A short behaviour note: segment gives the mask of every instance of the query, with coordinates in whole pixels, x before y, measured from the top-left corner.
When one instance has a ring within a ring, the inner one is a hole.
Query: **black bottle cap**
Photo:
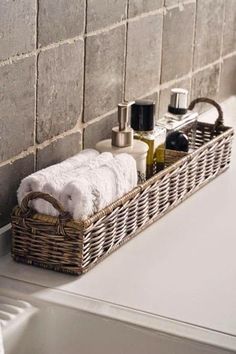
[[[189,148],[189,140],[187,136],[188,135],[186,135],[180,131],[176,131],[171,133],[170,132],[167,136],[166,141],[166,149],[179,151],[188,152]]]
[[[185,108],[177,108],[173,107],[170,105],[168,105],[168,112],[178,115],[183,115],[187,113],[187,109]]]
[[[136,131],[150,131],[154,129],[155,121],[154,123],[154,118],[155,104],[153,101],[149,100],[137,100],[131,107],[131,127]]]

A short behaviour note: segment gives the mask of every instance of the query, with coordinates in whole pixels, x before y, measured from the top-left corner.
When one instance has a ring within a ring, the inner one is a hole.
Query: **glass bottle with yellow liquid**
[[[164,169],[165,157],[165,152],[166,130],[163,126],[155,123],[155,103],[150,100],[137,100],[131,107],[131,126],[134,131],[134,138],[142,141],[146,143],[149,148],[147,156],[147,170],[146,177],[149,178],[158,172]]]

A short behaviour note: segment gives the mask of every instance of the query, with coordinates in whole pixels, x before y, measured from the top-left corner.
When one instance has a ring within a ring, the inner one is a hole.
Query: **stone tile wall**
[[[92,147],[100,139],[109,137],[111,129],[116,123],[116,106],[123,99],[150,97],[157,101],[156,114],[157,118],[166,111],[170,89],[175,86],[181,86],[189,89],[191,98],[204,95],[221,100],[236,93],[236,7],[235,0],[55,0],[0,0],[0,228],[9,222],[10,211],[16,202],[16,190],[21,179],[32,172],[62,160],[77,152],[83,147]]]

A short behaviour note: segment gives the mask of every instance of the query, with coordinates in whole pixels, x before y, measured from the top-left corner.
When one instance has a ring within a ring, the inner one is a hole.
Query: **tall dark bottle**
[[[191,147],[194,143],[196,132],[196,127],[197,123],[198,113],[188,110],[188,91],[184,89],[179,88],[175,88],[171,90],[170,103],[168,107],[168,112],[157,122],[162,125],[167,129],[166,148],[169,149],[188,152]]]
[[[137,100],[131,107],[131,126],[134,131],[134,138],[142,141],[146,143],[149,147],[147,157],[146,177],[149,178],[164,168],[165,156],[165,151],[166,129],[161,125],[155,124],[155,105],[153,101],[147,100]]]

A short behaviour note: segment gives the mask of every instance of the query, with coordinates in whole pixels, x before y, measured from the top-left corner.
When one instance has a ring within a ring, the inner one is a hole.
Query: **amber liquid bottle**
[[[159,125],[155,125],[155,118],[154,114],[155,110],[155,105],[153,101],[145,100],[137,100],[131,107],[131,126],[134,130],[134,138],[142,141],[146,143],[149,147],[147,155],[146,178],[149,178],[158,172],[164,169],[165,157],[165,152],[166,130],[163,126]]]

